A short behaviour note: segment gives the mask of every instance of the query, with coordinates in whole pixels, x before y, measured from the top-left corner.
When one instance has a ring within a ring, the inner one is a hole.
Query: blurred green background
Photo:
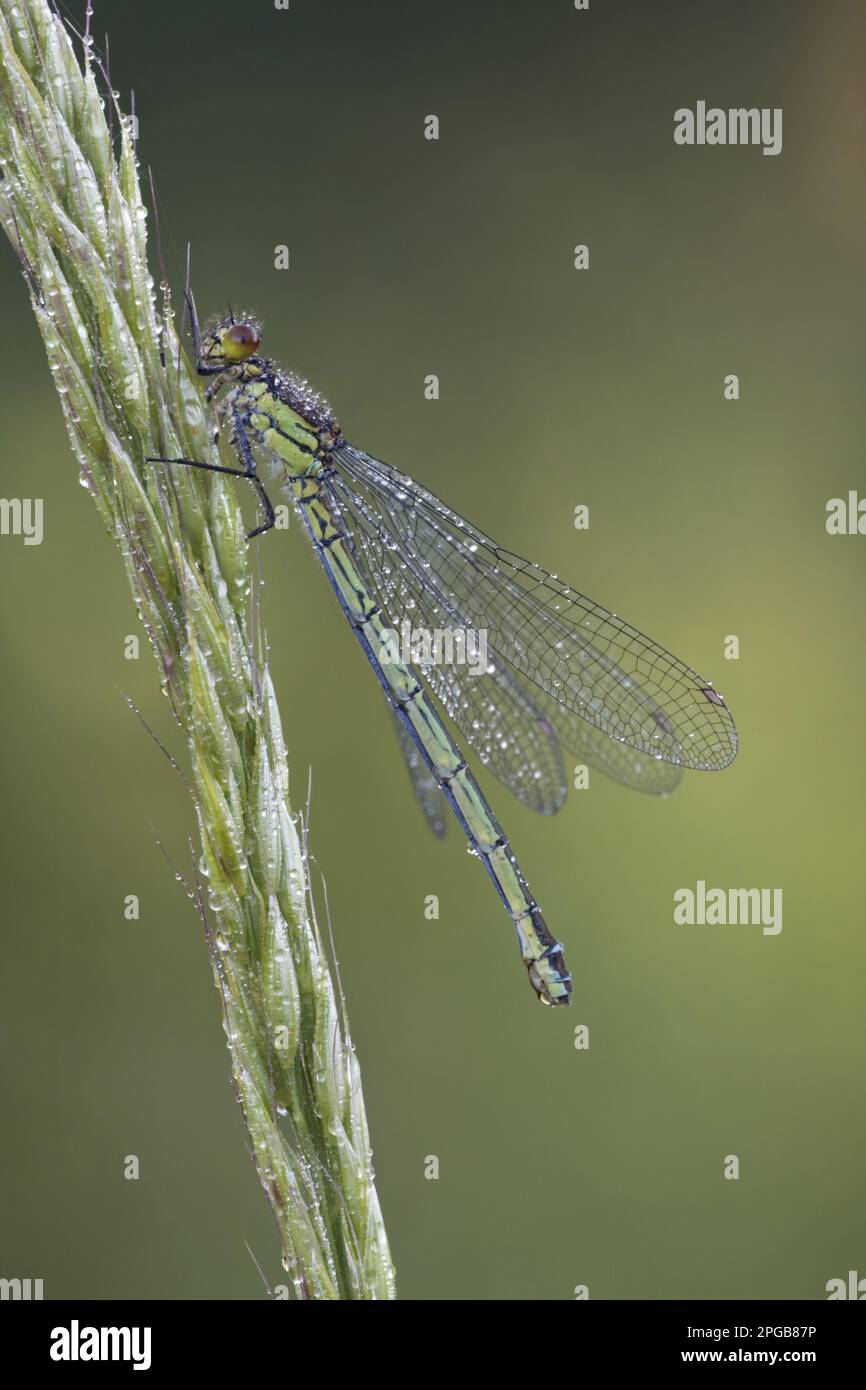
[[[179,288],[188,239],[199,307],[252,306],[265,318],[267,348],[321,386],[351,439],[408,471],[517,552],[538,559],[690,661],[722,688],[741,730],[741,756],[724,775],[691,775],[666,802],[625,791],[596,775],[553,821],[541,821],[483,779],[575,975],[574,1008],[550,1014],[535,1003],[493,889],[454,829],[437,845],[414,805],[380,693],[297,526],[263,542],[264,607],[299,805],[313,767],[312,844],[327,878],[343,980],[364,1077],[380,1190],[403,1298],[569,1299],[579,1283],[595,1298],[823,1298],[826,1280],[866,1266],[864,1203],[864,561],[866,538],[826,536],[826,499],[866,488],[862,375],[866,12],[847,3],[609,4],[359,4],[293,0],[287,13],[259,3],[97,0],[95,36],[110,32],[112,75],[126,105],[134,87],[142,158],[157,182],[166,270]],[[44,544],[2,536],[4,945],[0,1274],[44,1278],[46,1297],[262,1298],[247,1241],[272,1283],[282,1280],[274,1229],[246,1153],[200,924],[155,842],[184,863],[193,820],[181,785],[117,692],[128,691],[154,728],[176,745],[145,642],[139,662],[123,660],[124,636],[139,632],[118,557],[77,477],[15,257],[0,247],[3,495],[45,498]],[[696,103],[784,108],[784,152],[674,146],[673,110]],[[694,883],[784,890],[784,928],[674,926],[672,893]],[[141,1181],[123,1181],[125,1154],[141,1157]],[[123,898],[140,895],[141,922],[124,921]],[[741,400],[723,400],[723,377],[740,375]],[[590,245],[590,270],[571,268],[577,242]],[[725,1154],[740,1156],[740,1181],[722,1179]],[[441,400],[424,401],[426,374],[441,376]],[[273,269],[275,245],[290,246],[291,270]],[[574,531],[576,504],[590,505],[591,529]],[[422,138],[427,113],[442,122],[437,144]],[[591,1028],[590,1051],[574,1050],[575,1025]],[[440,921],[423,917],[428,893],[440,895]],[[726,635],[740,637],[740,660],[723,659]],[[441,1178],[425,1181],[424,1156],[436,1154]]]

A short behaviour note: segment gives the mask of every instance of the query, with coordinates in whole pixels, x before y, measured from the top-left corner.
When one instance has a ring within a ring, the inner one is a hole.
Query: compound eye
[[[261,337],[257,329],[252,324],[240,322],[232,325],[223,332],[222,339],[223,350],[227,359],[237,361],[246,359],[256,352],[261,343]]]

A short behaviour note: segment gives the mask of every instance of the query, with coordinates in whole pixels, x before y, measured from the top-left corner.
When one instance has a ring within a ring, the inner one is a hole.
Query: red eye
[[[257,329],[249,323],[240,322],[232,325],[223,332],[222,339],[223,350],[227,358],[237,360],[242,360],[252,355],[260,345],[261,337]]]

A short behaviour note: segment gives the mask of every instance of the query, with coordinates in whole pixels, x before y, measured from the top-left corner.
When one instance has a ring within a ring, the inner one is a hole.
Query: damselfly
[[[444,831],[443,808],[447,802],[490,876],[514,924],[523,960],[536,993],[549,1005],[568,1004],[572,985],[560,944],[550,933],[500,826],[437,710],[440,704],[488,770],[530,808],[549,815],[562,806],[567,790],[562,748],[629,787],[661,795],[674,789],[682,768],[719,770],[737,753],[737,730],[720,694],[693,670],[628,624],[546,571],[505,550],[411,478],[346,441],[326,401],[306,383],[259,354],[262,330],[251,316],[225,317],[203,336],[189,297],[197,372],[213,378],[208,391],[240,465],[237,469],[183,458],[148,459],[244,477],[254,487],[265,518],[249,539],[275,526],[275,511],[258,468],[279,483],[294,504],[339,602],[389,701],[409,772],[428,822],[437,833]],[[479,674],[462,664],[394,655],[393,635],[408,622],[413,631],[474,631],[487,637],[487,662]]]

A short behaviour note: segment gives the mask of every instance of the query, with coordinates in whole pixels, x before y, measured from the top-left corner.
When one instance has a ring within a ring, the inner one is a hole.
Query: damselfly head
[[[202,355],[205,361],[213,365],[223,362],[228,366],[245,361],[257,351],[261,343],[261,330],[259,324],[253,319],[247,316],[237,319],[232,316],[220,321],[206,334],[202,344]]]

